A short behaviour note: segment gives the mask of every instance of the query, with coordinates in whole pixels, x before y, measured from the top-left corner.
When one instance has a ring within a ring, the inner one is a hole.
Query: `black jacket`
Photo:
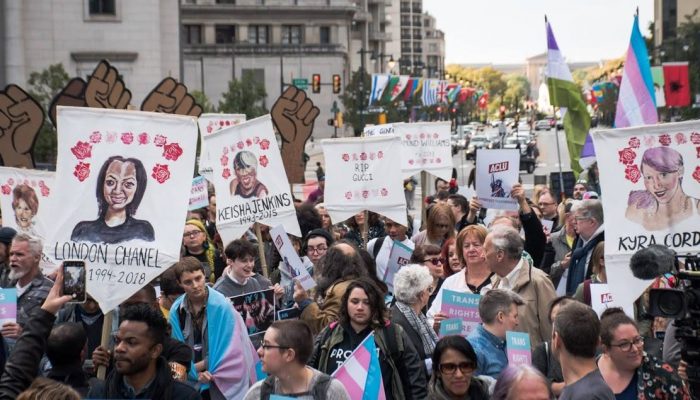
[[[78,392],[82,397],[86,397],[89,390],[89,381],[83,370],[82,366],[79,362],[77,365],[67,366],[52,366],[51,370],[47,375],[48,378],[70,386]]]
[[[414,347],[417,352],[420,359],[424,360],[432,355],[426,355],[424,348],[423,343],[420,337],[420,333],[416,331],[410,324],[402,312],[398,308],[396,305],[393,305],[390,310],[391,314],[391,322],[401,326],[412,343]]]
[[[534,266],[538,267],[541,265],[544,254],[545,246],[547,242],[545,234],[541,223],[533,210],[528,214],[519,214],[520,219],[525,236],[524,250],[532,257]]]
[[[192,387],[182,382],[176,381],[172,378],[170,369],[164,358],[160,357],[157,361],[157,366],[156,377],[147,389],[134,398],[125,385],[123,376],[114,370],[110,373],[104,381],[98,380],[92,380],[88,398],[101,399],[99,398],[120,399],[127,399],[136,398],[140,399],[187,400],[201,399],[201,395]]]

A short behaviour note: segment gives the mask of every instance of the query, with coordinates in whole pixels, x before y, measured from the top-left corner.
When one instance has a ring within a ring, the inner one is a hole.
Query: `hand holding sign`
[[[123,81],[119,76],[118,71],[106,61],[102,60],[97,66],[88,80],[85,90],[85,102],[88,107],[112,109],[126,109],[131,99],[131,92],[125,86]]]
[[[0,91],[0,155],[3,166],[34,168],[34,164],[30,152],[44,120],[44,114],[40,104],[17,85],[8,85],[4,91]]]

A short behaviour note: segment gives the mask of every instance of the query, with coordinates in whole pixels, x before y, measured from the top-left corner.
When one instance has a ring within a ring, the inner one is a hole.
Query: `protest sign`
[[[476,193],[483,208],[495,209],[518,210],[518,205],[517,200],[510,197],[510,193],[513,185],[518,183],[519,173],[519,165],[520,155],[518,149],[478,149],[476,161]]]
[[[204,137],[227,127],[234,126],[246,121],[246,114],[227,114],[207,113],[200,116],[198,120],[198,124],[201,141],[199,160],[199,174],[209,181],[212,181],[212,164],[215,160],[213,156],[209,152],[204,141]]]
[[[273,227],[281,224],[288,233],[300,237],[301,233],[297,219],[291,193],[275,136],[270,116],[266,115],[219,131],[204,137],[204,142],[216,161],[213,165],[213,181],[217,197],[217,211],[216,226],[225,244],[239,238],[256,222]]]
[[[0,164],[8,167],[29,168],[34,168],[33,151],[45,119],[45,115],[41,104],[28,93],[15,84],[9,84],[4,89],[0,89],[0,112],[3,116],[0,125]]]
[[[531,347],[529,333],[506,331],[506,350],[508,361],[508,365],[510,366],[531,365],[532,359]]]
[[[439,336],[440,338],[451,335],[462,335],[463,330],[464,330],[463,326],[463,322],[461,318],[451,318],[440,321]]]
[[[4,167],[0,167],[0,209],[4,217],[2,222],[3,226],[11,227],[19,233],[26,233],[44,240],[46,238],[47,224],[52,223],[51,201],[54,194],[54,172]],[[40,265],[42,272],[47,275],[53,272],[56,266],[49,258],[42,254],[42,259]]]
[[[638,279],[633,276],[629,267],[629,259],[635,252],[652,244],[657,244],[669,247],[681,254],[700,252],[700,217],[698,204],[700,195],[700,121],[653,125],[631,128],[595,131],[592,135],[598,162],[601,190],[610,201],[602,201],[605,220],[605,252],[608,283],[613,294],[618,297],[632,300],[638,298],[651,281]]]
[[[58,107],[58,154],[52,215],[43,252],[55,262],[70,259],[85,260],[87,268],[87,290],[97,301],[104,313],[112,309],[179,260],[184,218],[187,210],[196,149],[196,123],[193,117],[144,112],[71,107]]]
[[[301,310],[300,309],[296,307],[291,307],[293,308],[289,308],[277,311],[277,315],[276,320],[297,319],[299,318],[301,314]]]
[[[322,141],[326,170],[326,181],[324,193],[325,207],[333,221],[343,221],[366,209],[381,214],[402,225],[407,226],[406,204],[400,167],[400,153],[401,143],[397,136],[389,135],[370,138],[327,139]]]
[[[284,270],[281,272],[282,280],[281,285],[286,288],[291,282],[288,280],[292,279],[297,280],[305,290],[310,290],[316,285],[313,279],[305,267],[301,259],[295,250],[288,236],[283,227],[280,225],[270,230],[271,238],[281,257],[280,268]]]
[[[249,336],[256,336],[261,338],[264,333],[274,321],[276,304],[273,288],[266,290],[230,297],[230,299],[235,308],[240,314],[245,322]]]
[[[0,289],[0,327],[6,323],[16,323],[17,311],[17,289],[13,287],[11,288]]]
[[[385,271],[378,271],[379,276],[383,276],[383,281],[388,285],[389,292],[393,292],[393,282],[394,276],[400,268],[408,264],[414,250],[397,240],[394,240],[386,267]]]
[[[190,194],[189,205],[188,210],[192,211],[201,208],[209,206],[207,180],[202,176],[197,176],[192,181],[192,185]]]
[[[550,235],[552,232],[554,221],[543,218],[543,219],[540,220],[541,223],[544,231],[546,235]]]
[[[462,335],[466,337],[470,333],[481,323],[478,308],[481,296],[477,294],[456,292],[448,289],[443,289],[441,308],[441,312],[451,318],[461,318],[463,328]]]
[[[401,138],[402,142],[401,163],[402,177],[407,178],[422,171],[426,171],[447,181],[451,179],[453,166],[452,161],[450,129],[450,122],[425,122],[394,125],[395,134]]]
[[[614,308],[618,307],[623,309],[625,313],[631,318],[635,318],[633,300],[626,300],[620,296],[611,292],[611,289],[609,285],[604,283],[595,283],[590,285],[591,297],[591,306],[598,315],[600,317],[605,310],[609,308]]]
[[[385,124],[379,125],[367,126],[363,129],[363,133],[364,137],[370,137],[389,134],[395,134],[395,130],[394,127],[403,123],[392,123],[390,124]]]

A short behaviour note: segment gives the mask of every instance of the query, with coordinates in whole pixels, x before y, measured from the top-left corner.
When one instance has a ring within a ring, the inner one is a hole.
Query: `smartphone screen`
[[[72,296],[71,303],[82,303],[86,301],[86,270],[84,261],[76,260],[78,261],[63,261],[63,273],[64,277],[63,288],[63,294]]]

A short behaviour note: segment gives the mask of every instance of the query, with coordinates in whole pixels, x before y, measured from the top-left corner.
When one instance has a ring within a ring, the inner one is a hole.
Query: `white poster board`
[[[198,125],[201,139],[201,146],[199,160],[199,174],[211,182],[212,178],[212,161],[212,157],[205,145],[204,137],[231,126],[234,126],[246,121],[246,114],[229,114],[207,113],[201,115],[198,119]]]
[[[287,286],[290,282],[286,282],[287,276],[298,281],[305,290],[309,290],[317,285],[308,272],[299,256],[296,252],[292,243],[283,227],[279,225],[270,230],[272,241],[280,254],[281,260],[280,267],[285,269],[285,273],[281,274],[282,278],[282,286]]]
[[[510,197],[510,193],[514,184],[518,183],[520,155],[518,149],[478,149],[476,160],[476,193],[483,207],[490,209],[518,210],[518,205],[517,200]]]
[[[404,179],[423,171],[428,172],[447,181],[451,179],[453,166],[452,161],[451,132],[449,120],[444,122],[424,122],[394,125],[395,132],[402,140],[401,166]]]
[[[614,294],[608,284],[600,283],[594,283],[590,285],[591,295],[591,305],[593,309],[598,315],[600,317],[605,310],[609,308],[614,308],[618,307],[623,309],[626,315],[634,319],[635,317],[633,304],[634,300],[625,299],[621,296]]]

